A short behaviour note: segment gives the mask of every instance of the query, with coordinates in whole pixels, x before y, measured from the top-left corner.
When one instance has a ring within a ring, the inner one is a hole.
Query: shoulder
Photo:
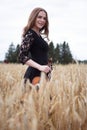
[[[34,36],[34,35],[33,31],[30,29],[29,29],[25,35],[25,37],[29,37],[27,36],[32,37]]]
[[[22,37],[21,43],[24,44],[32,44],[34,42],[35,38],[33,33],[32,30],[29,29],[26,34]]]
[[[34,40],[34,34],[32,30],[30,28],[25,35],[22,40],[28,41],[30,38],[30,40]]]

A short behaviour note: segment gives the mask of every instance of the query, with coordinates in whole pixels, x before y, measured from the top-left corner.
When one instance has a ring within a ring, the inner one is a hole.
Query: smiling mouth
[[[44,24],[40,23],[39,24],[40,26],[44,26]]]

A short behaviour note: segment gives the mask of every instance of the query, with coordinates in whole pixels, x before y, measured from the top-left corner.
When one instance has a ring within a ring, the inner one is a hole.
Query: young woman
[[[42,38],[42,34],[43,34],[48,38],[49,29],[48,28],[49,24],[48,19],[48,15],[46,11],[44,9],[40,8],[35,8],[31,13],[29,18],[28,21],[27,25],[25,26],[23,30],[23,33],[22,38],[23,36],[22,42],[20,47],[19,58],[20,62],[23,64],[27,64],[28,66],[27,70],[26,71],[24,77],[26,82],[27,79],[29,79],[31,83],[32,83],[32,82],[34,78],[34,77],[42,75],[41,74],[41,72],[43,72],[47,74],[47,72],[48,74],[50,70],[51,72],[51,68],[48,65],[48,45],[46,41]]]

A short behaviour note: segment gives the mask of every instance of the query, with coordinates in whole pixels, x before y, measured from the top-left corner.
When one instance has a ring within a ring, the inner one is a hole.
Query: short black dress
[[[42,65],[47,65],[48,63],[48,46],[47,42],[43,39],[41,35],[40,36],[33,30],[31,29],[30,28],[24,37],[21,44],[20,48],[19,57],[19,61],[23,64],[25,64],[27,60],[28,61],[30,59],[31,59],[38,63]],[[29,66],[26,71],[24,77],[24,78],[29,79],[32,83],[32,79],[37,76],[40,76],[41,74],[41,72],[39,70]]]

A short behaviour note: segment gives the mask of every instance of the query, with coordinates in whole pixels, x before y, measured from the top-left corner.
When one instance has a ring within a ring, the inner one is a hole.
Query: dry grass
[[[36,87],[27,82],[26,87],[26,89],[24,89],[23,78],[24,73],[27,66],[20,65],[16,64],[0,64],[0,130],[87,130],[87,65],[82,64],[62,66],[63,65],[54,66],[54,68],[52,72],[52,77],[50,81],[51,82],[46,82],[46,80],[44,75],[42,72],[42,76],[41,81],[39,85],[40,87],[39,91],[36,90]]]

